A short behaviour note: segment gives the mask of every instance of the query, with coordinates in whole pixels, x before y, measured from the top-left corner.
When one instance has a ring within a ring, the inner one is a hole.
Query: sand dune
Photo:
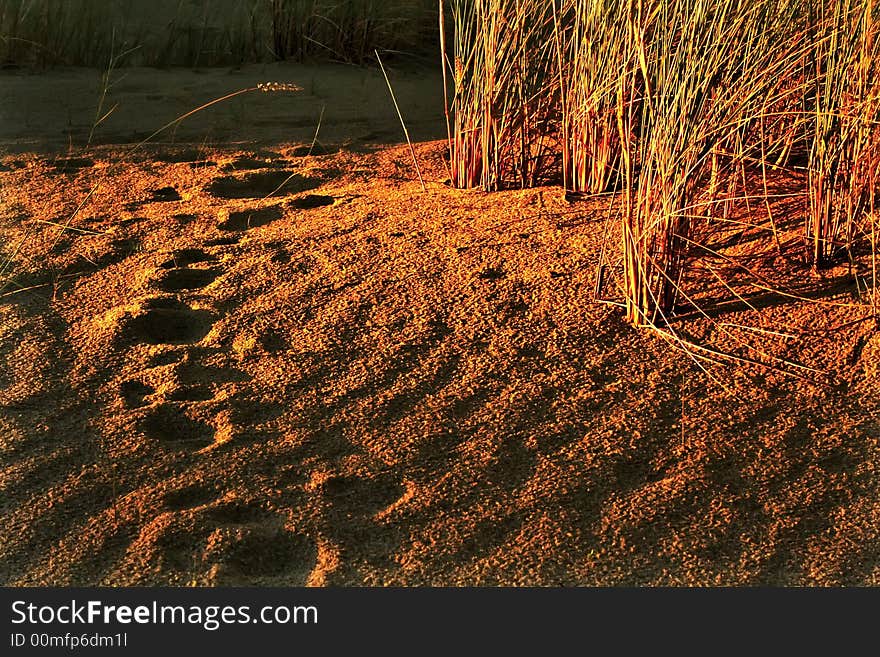
[[[828,381],[804,381],[759,367],[731,366],[711,369],[726,390],[658,336],[628,327],[615,307],[593,303],[594,274],[603,237],[605,200],[569,205],[555,186],[488,195],[445,187],[442,141],[422,141],[415,146],[429,182],[427,194],[415,182],[406,145],[329,136],[324,150],[308,155],[310,125],[295,136],[275,133],[269,143],[147,146],[120,165],[122,145],[101,145],[76,158],[18,142],[3,158],[3,250],[16,264],[0,302],[0,578],[3,584],[509,585],[660,584],[877,584],[880,579],[880,478],[880,338],[852,304],[838,307],[763,296],[765,308],[720,310],[727,322],[812,329],[802,340],[767,339],[763,349],[832,372]],[[740,347],[706,319],[682,319],[680,330],[733,353]],[[99,177],[104,186],[65,231],[37,220],[63,223]],[[364,125],[394,134],[395,124],[384,108]],[[828,299],[852,299],[846,287]]]

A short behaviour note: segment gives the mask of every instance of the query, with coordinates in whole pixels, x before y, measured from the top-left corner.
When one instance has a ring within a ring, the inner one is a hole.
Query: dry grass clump
[[[447,13],[453,27],[453,56],[444,51],[444,67],[451,80],[450,154],[453,185],[488,189],[535,182],[536,177],[510,175],[527,170],[528,155],[557,142],[565,191],[576,194],[612,194],[620,219],[621,247],[600,268],[600,287],[608,284],[610,269],[619,272],[615,283],[630,323],[666,327],[682,300],[692,309],[695,303],[682,284],[690,264],[710,251],[711,239],[735,223],[769,232],[778,254],[786,256],[772,207],[780,195],[770,189],[769,178],[783,176],[800,184],[806,263],[818,270],[848,257],[867,288],[876,290],[876,264],[868,277],[853,265],[858,249],[869,248],[876,263],[876,171],[880,161],[880,77],[878,69],[878,9],[873,0],[754,0],[571,0],[502,2],[487,0],[455,0]],[[734,220],[730,209],[744,207],[747,215]],[[749,181],[761,180],[759,193]]]
[[[433,21],[435,15],[432,11],[434,3],[426,0],[386,0],[379,2],[364,0],[271,0],[271,29],[273,54],[279,59],[331,58],[338,61],[362,63],[372,58],[375,49],[404,51],[420,50],[424,47],[429,15]]]
[[[559,60],[558,64],[562,122],[562,163],[565,189],[575,193],[601,193],[613,188],[620,178],[621,139],[618,123],[618,108],[632,104],[638,92],[637,88],[621,89],[620,84],[623,63],[628,58],[626,53],[628,27],[624,1],[564,0],[554,12],[555,39]]]
[[[88,0],[70,0],[63,2],[37,2],[33,0],[0,0],[0,60],[5,65],[25,63],[43,66],[60,63],[77,63],[89,66],[105,65],[112,50],[113,25],[108,21],[108,14],[95,2]]]
[[[11,65],[51,66],[55,65],[102,66],[121,50],[137,49],[125,64],[155,66],[214,66],[281,59],[362,62],[371,58],[374,49],[428,52],[435,37],[430,27],[436,20],[435,0],[391,0],[380,2],[369,0],[198,0],[186,3],[175,0],[157,0],[153,3],[103,0],[0,0],[0,63]]]
[[[874,211],[874,199],[877,186],[877,168],[880,163],[880,132],[876,129],[880,118],[880,83],[877,66],[880,43],[880,21],[873,0],[843,0],[833,3],[809,2],[808,25],[814,36],[809,56],[811,84],[808,94],[812,137],[809,161],[809,209],[805,224],[805,236],[808,260],[816,268],[827,267],[842,255],[850,255],[863,227],[865,213]]]
[[[684,0],[674,3],[640,3],[627,21],[631,26],[626,43],[630,56],[621,88],[619,129],[623,146],[623,278],[627,317],[633,324],[664,324],[673,311],[681,289],[681,279],[695,242],[706,243],[699,231],[713,228],[710,220],[722,190],[733,190],[744,162],[753,159],[749,139],[773,88],[772,81],[787,66],[788,58],[776,56],[763,46],[767,16],[761,4],[724,0],[708,3],[697,0]],[[623,94],[634,87],[642,90],[637,103],[627,102]]]
[[[489,191],[511,186],[534,186],[542,176],[553,157],[550,151],[552,134],[548,127],[555,104],[553,94],[547,94],[545,74],[555,57],[551,43],[544,37],[552,27],[551,6],[546,3],[537,4],[529,0],[453,0],[449,3],[454,31],[452,46],[449,50],[445,39],[442,44],[442,57],[453,87],[447,110],[452,117],[449,127],[453,185],[464,188],[480,187]]]

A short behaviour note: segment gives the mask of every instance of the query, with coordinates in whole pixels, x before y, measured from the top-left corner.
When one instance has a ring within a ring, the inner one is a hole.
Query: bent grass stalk
[[[410,136],[386,70],[379,55],[378,50],[376,50],[375,55],[379,64],[381,69],[404,133],[407,142],[422,191],[426,192],[427,190]]]
[[[248,93],[259,92],[270,93],[302,91],[302,87],[289,83],[267,82],[251,87],[241,89],[212,100],[184,113],[156,130],[144,139],[125,151],[117,164],[122,162],[159,135],[171,128],[177,126],[188,118],[218,104]],[[113,167],[104,170],[102,177],[92,186],[73,212],[68,216],[64,222],[57,224],[59,230],[52,243],[52,247],[56,246],[63,234],[71,228],[71,224],[91,199],[100,190],[108,176],[112,173]],[[10,285],[9,271],[13,265],[14,259],[31,233],[27,232],[11,255],[7,256],[5,261],[0,266],[0,294]]]

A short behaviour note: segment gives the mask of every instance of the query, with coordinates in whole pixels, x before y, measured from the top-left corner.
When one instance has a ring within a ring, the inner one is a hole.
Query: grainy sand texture
[[[814,279],[792,265],[783,296],[724,273],[753,304],[729,303],[730,292],[710,275],[688,288],[712,314],[686,313],[674,324],[680,334],[720,351],[762,361],[799,363],[818,371],[796,376],[740,362],[704,367],[656,333],[626,325],[619,308],[593,300],[602,243],[614,238],[605,197],[569,204],[558,185],[488,194],[448,187],[440,75],[406,67],[391,75],[428,187],[422,192],[381,73],[353,67],[268,65],[202,72],[132,69],[113,89],[114,110],[85,149],[100,91],[100,72],[62,69],[40,74],[4,72],[0,81],[0,243],[6,278],[0,300],[0,583],[11,585],[811,585],[880,583],[880,336],[872,330],[843,264]],[[304,91],[292,94],[249,93],[205,110],[132,152],[132,146],[168,121],[213,98],[269,80],[297,83]],[[740,234],[718,249],[738,257],[766,253]]]

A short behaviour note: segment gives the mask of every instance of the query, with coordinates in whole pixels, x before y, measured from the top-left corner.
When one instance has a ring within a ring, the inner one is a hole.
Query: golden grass
[[[567,192],[577,195],[619,192],[613,198],[620,217],[622,241],[609,258],[622,273],[616,285],[631,324],[667,327],[679,301],[688,296],[681,283],[687,269],[729,220],[731,206],[745,202],[753,224],[767,223],[779,254],[784,256],[767,175],[784,170],[804,181],[800,194],[804,223],[803,261],[818,271],[848,257],[856,277],[859,249],[876,253],[876,171],[880,162],[880,77],[877,70],[880,16],[874,0],[804,0],[739,2],[734,0],[530,0],[452,0],[448,13],[453,28],[451,53],[443,44],[444,70],[452,84],[447,103],[452,184],[458,187],[491,190],[547,180],[547,167],[561,165],[560,178]],[[757,175],[763,180],[763,193],[746,192],[745,180]],[[865,287],[871,289],[876,276],[861,273]],[[547,157],[548,144],[558,152],[557,158]]]

